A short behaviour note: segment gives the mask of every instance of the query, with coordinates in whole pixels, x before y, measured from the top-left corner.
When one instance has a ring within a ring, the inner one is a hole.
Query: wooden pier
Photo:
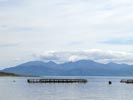
[[[133,79],[123,79],[119,82],[124,83],[132,83],[133,85]]]
[[[27,82],[30,83],[86,83],[88,81],[85,79],[28,79]]]

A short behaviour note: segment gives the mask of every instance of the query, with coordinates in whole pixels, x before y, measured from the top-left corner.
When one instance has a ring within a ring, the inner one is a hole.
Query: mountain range
[[[133,65],[124,64],[110,63],[104,64],[89,60],[81,60],[73,62],[68,62],[60,64],[54,63],[56,62],[48,61],[50,62],[36,61],[32,61],[18,65],[17,66],[8,68],[1,70],[2,72],[6,72],[13,73],[21,75],[29,75],[46,76],[133,76]]]

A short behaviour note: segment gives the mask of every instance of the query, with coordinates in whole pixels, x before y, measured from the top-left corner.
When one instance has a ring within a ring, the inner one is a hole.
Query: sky
[[[97,61],[103,63],[114,62],[118,63],[122,63],[133,64],[133,27],[132,29],[133,23],[133,0],[0,0],[0,69],[15,66],[22,63],[29,61],[36,60],[48,61],[52,60],[58,63],[61,63],[69,61],[75,61],[85,59]]]

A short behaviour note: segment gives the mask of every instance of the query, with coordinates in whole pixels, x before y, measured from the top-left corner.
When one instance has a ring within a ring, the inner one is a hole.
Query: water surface
[[[27,76],[26,78],[14,77],[1,77],[0,80],[0,100],[133,100],[133,84],[128,84],[120,83],[120,80],[123,79],[133,78],[133,77],[106,77],[90,76],[88,77],[56,77],[57,78],[83,78],[88,80],[88,83],[84,84],[85,83],[68,83],[70,84],[62,83],[51,83],[53,84],[45,83],[41,84],[39,83],[31,84],[27,83]],[[108,82],[110,80],[114,83],[111,85],[109,85]],[[51,77],[51,78],[55,78],[55,77]],[[46,76],[45,78],[47,78]]]

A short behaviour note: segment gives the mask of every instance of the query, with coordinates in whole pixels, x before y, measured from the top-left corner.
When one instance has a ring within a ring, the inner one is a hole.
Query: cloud
[[[47,53],[51,55],[41,54],[37,56],[38,58],[48,60],[52,60],[60,62],[69,61],[73,61],[81,59],[90,59],[103,62],[115,61],[118,62],[126,62],[131,63],[132,59],[130,58],[121,58],[121,54],[117,54],[120,56],[120,60],[114,57],[117,53],[110,54],[110,52],[106,52],[107,49],[117,51],[122,51],[129,52],[133,51],[132,45],[133,31],[133,1],[131,0],[0,0],[0,47],[2,48],[0,54],[1,55],[0,62],[3,66],[12,66],[13,64],[10,59],[15,57],[19,57],[30,54],[35,53],[39,54],[39,52],[52,50],[57,51],[67,51],[80,50],[75,52],[61,52]],[[82,51],[88,49],[88,48],[93,49],[93,48],[102,49],[106,51],[87,52]],[[23,43],[19,46],[15,42]],[[121,39],[125,39],[123,43]],[[9,49],[6,47],[14,47]],[[130,38],[132,40],[125,40]],[[101,43],[102,40],[105,43]]]
[[[133,39],[129,39],[119,38],[117,39],[113,39],[105,41],[102,42],[102,43],[116,45],[133,45]]]
[[[19,43],[0,43],[0,47],[3,48],[12,47],[16,47],[21,44]]]
[[[17,62],[23,60],[20,58],[14,58],[13,61]]]
[[[103,63],[115,62],[116,63],[122,63],[133,64],[133,53],[124,52],[116,51],[109,51],[111,50],[105,51],[97,49],[88,49],[90,50],[78,51],[67,51],[63,52],[53,51],[45,52],[41,54],[35,56],[37,60],[38,59],[45,61],[54,61],[58,63],[61,63],[71,61],[86,60],[92,60]]]

